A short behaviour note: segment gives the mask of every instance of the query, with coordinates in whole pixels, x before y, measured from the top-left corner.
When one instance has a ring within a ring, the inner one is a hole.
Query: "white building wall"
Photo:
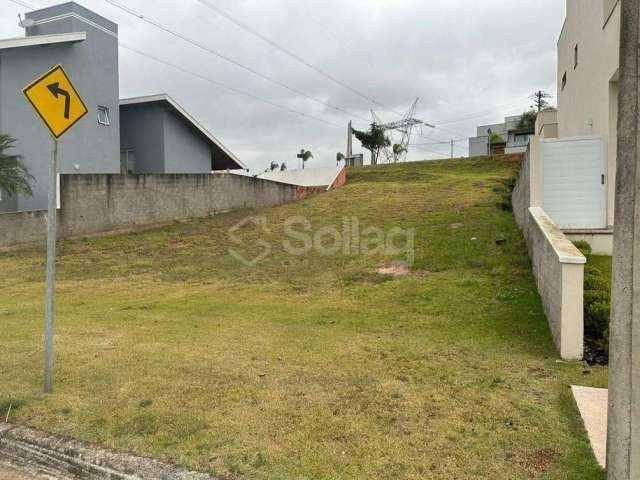
[[[620,2],[616,0],[567,0],[567,17],[558,44],[558,137],[568,137],[598,135],[605,137],[608,143],[608,223],[612,226],[614,214],[613,210],[614,200],[616,148],[617,144],[617,100],[618,94],[617,79],[619,62]],[[578,49],[576,66],[575,62],[575,51],[576,45]],[[565,77],[567,83],[562,85]]]

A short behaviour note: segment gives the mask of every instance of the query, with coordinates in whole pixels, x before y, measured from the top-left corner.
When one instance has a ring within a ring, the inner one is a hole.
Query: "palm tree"
[[[6,134],[0,134],[0,188],[10,194],[22,193],[28,195],[32,195],[33,193],[30,183],[34,178],[28,171],[26,167],[21,163],[19,155],[10,155],[6,151],[14,147],[15,139]]]
[[[399,159],[403,154],[407,153],[407,148],[400,144],[395,144],[394,143],[393,148],[394,161],[397,163]]]
[[[302,169],[304,170],[306,162],[314,157],[311,151],[305,150],[303,150],[301,154],[302,164]]]

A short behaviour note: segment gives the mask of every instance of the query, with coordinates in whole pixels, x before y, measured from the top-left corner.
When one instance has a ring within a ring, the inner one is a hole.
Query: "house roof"
[[[0,40],[0,50],[25,47],[47,45],[65,43],[75,43],[85,41],[87,37],[86,32],[72,32],[74,33],[69,33],[46,35],[32,36],[9,39]]]
[[[197,130],[207,142],[215,148],[220,150],[231,159],[233,163],[237,164],[238,168],[246,170],[247,166],[212,134],[201,124],[173,99],[168,94],[159,94],[150,96],[138,97],[120,100],[120,106],[128,106],[149,104],[156,103],[160,103],[170,107],[176,113]]]

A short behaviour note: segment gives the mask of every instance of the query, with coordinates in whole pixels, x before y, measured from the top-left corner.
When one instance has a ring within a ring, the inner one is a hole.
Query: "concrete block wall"
[[[34,243],[44,240],[46,233],[47,212],[43,210],[32,211],[13,213],[0,213],[0,247],[12,246],[16,245]]]
[[[528,209],[529,219],[526,237],[534,275],[556,346],[563,359],[581,359],[583,355],[584,329],[583,310],[583,290],[584,266],[586,259],[544,212],[540,207],[532,207]]]
[[[585,258],[538,204],[537,181],[536,177],[538,142],[533,138],[524,160],[512,196],[513,214],[527,242],[529,255],[531,259],[533,272],[556,346],[563,359],[579,359],[583,357],[584,328],[583,299],[583,282]]]
[[[514,216],[518,225],[526,238],[530,220],[529,211],[529,207],[538,207],[541,205],[540,196],[540,173],[539,169],[540,165],[539,157],[540,153],[540,138],[535,136],[531,138],[526,151],[523,155],[523,159],[515,187],[512,196],[512,201]]]
[[[512,196],[512,201],[513,211],[516,222],[526,237],[528,229],[529,214],[528,210],[531,205],[530,167],[529,152],[527,151],[522,162],[519,174]]]
[[[307,193],[302,187],[237,175],[222,173],[218,174],[104,175],[61,175],[61,195],[58,216],[58,238],[134,230],[146,227],[171,223],[178,220],[207,216],[211,214],[235,209],[276,206],[305,197]],[[46,211],[25,212],[0,214],[0,247],[5,247],[44,241],[46,233]]]

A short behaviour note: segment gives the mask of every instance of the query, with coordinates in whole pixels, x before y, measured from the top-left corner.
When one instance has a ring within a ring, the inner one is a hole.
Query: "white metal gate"
[[[607,228],[607,148],[605,139],[601,137],[576,137],[574,138],[546,139],[541,141],[540,163],[542,207],[552,220],[563,229],[590,229]]]

